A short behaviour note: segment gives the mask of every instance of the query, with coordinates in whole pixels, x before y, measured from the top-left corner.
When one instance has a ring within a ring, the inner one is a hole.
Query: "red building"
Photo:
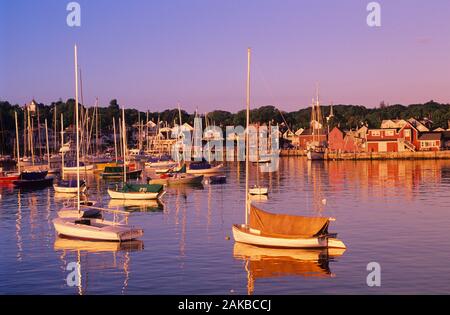
[[[418,140],[419,144],[419,150],[424,151],[439,151],[443,145],[443,141],[442,140],[443,134],[440,132],[423,132],[425,133],[421,133]]]
[[[400,128],[392,128],[370,129],[368,130],[367,139],[367,152],[391,152],[414,151],[420,149],[419,137],[419,133],[417,129],[407,122]]]
[[[328,136],[328,149],[332,152],[359,152],[361,145],[362,141],[359,141],[353,132],[349,132],[347,133],[343,132],[340,128],[334,127],[331,131]]]
[[[298,136],[299,142],[299,149],[306,149],[309,143],[311,143],[314,141],[318,141],[319,143],[320,144],[325,146],[327,142],[327,136],[325,132],[321,129],[319,135],[312,135],[312,129],[306,129]]]

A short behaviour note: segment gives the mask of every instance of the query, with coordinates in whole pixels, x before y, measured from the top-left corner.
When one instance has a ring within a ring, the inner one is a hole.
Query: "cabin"
[[[440,132],[425,132],[420,134],[418,141],[419,141],[419,150],[422,151],[438,151],[441,149],[442,145],[442,133]]]

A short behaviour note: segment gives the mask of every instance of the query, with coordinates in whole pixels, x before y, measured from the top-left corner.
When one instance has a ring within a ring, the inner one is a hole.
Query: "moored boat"
[[[102,176],[103,179],[122,179],[124,176],[124,171],[123,167],[119,166],[112,166],[114,167],[106,166],[104,170],[101,176]],[[127,166],[126,171],[126,178],[131,179],[136,179],[140,177],[142,172],[143,171],[139,169],[137,170],[130,170]]]
[[[80,239],[89,240],[112,241],[116,241],[120,242],[134,240],[143,236],[143,230],[129,225],[121,224],[111,221],[107,221],[102,219],[88,218],[75,219],[71,218],[54,218],[53,224],[58,235],[63,236]]]
[[[249,188],[249,194],[252,195],[268,195],[268,189],[267,187],[255,186],[256,187]]]
[[[86,191],[87,188],[86,183],[84,180],[80,180],[79,184],[77,186],[77,181],[75,180],[59,180],[56,184],[52,185],[57,193],[73,194],[78,192],[78,190],[82,193]]]
[[[14,186],[21,188],[41,188],[49,186],[53,183],[54,178],[50,176],[47,176],[48,171],[41,171],[39,172],[21,172],[18,179],[13,181]]]
[[[250,219],[248,225],[232,225],[233,236],[236,242],[260,246],[280,248],[346,248],[345,244],[340,240],[336,238],[336,234],[332,234],[328,232],[328,228],[329,224],[333,219],[322,217],[308,217],[280,214],[275,214],[264,211],[250,204]]]
[[[223,168],[223,164],[220,164],[216,166],[213,166],[209,163],[205,161],[200,161],[202,162],[192,162],[190,163],[188,168],[187,168],[186,172],[190,174],[210,174],[217,173],[221,172]]]
[[[155,184],[135,184],[125,183],[122,187],[118,187],[117,185],[115,189],[108,189],[109,196],[113,199],[118,199],[141,200],[146,200],[157,199],[163,196],[164,192],[165,193],[163,185]]]
[[[79,162],[79,169],[77,166],[75,162],[69,162],[65,164],[63,170],[66,173],[77,173],[78,169],[80,172],[89,171],[93,171],[94,169],[94,165],[92,164],[86,164],[82,162]]]
[[[149,184],[174,185],[187,184],[199,184],[203,181],[204,175],[198,175],[183,173],[174,173],[172,174],[166,174],[162,175],[158,178],[149,180]]]

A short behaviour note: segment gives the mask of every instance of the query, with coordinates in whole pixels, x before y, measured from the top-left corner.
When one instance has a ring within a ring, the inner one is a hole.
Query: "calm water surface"
[[[425,293],[450,293],[450,248],[449,244],[450,210],[450,161],[387,161],[309,162],[301,158],[282,158],[278,173],[261,175],[260,180],[271,188],[268,200],[255,200],[261,208],[271,211],[303,215],[320,215],[337,217],[330,230],[337,232],[348,248],[345,252],[274,250],[237,245],[232,240],[231,225],[244,221],[244,164],[230,163],[226,166],[227,184],[169,188],[162,205],[155,204],[145,205],[111,202],[106,192],[107,183],[92,174],[87,178],[92,199],[98,200],[100,205],[132,211],[129,222],[144,227],[145,235],[141,242],[123,245],[112,243],[93,243],[61,239],[56,236],[51,221],[66,199],[56,196],[52,188],[29,192],[22,192],[7,186],[0,187],[0,293],[5,294],[242,294]],[[366,283],[366,267],[369,262],[378,262],[381,266],[381,287],[369,288]],[[81,266],[81,286],[69,287],[66,283],[66,266],[71,262],[79,262]],[[253,167],[252,178],[256,177]]]

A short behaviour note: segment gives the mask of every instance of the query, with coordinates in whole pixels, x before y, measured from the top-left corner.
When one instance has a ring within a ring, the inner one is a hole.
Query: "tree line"
[[[427,118],[432,121],[432,129],[440,127],[447,130],[450,117],[450,104],[441,104],[432,100],[423,104],[412,104],[407,106],[399,104],[389,106],[382,103],[379,107],[369,108],[359,105],[347,105],[341,104],[333,105],[334,118],[329,120],[330,127],[338,126],[345,130],[358,128],[365,124],[370,128],[376,128],[380,126],[382,119],[404,119],[413,118],[420,119]],[[309,128],[311,116],[311,107],[305,108],[290,112],[282,111],[272,105],[268,105],[251,110],[250,116],[252,122],[264,124],[272,123],[273,125],[278,124],[284,129],[288,128],[295,132],[299,128]],[[24,110],[21,106],[4,101],[0,101],[0,147],[2,152],[7,151],[11,145],[10,136],[15,134],[14,112],[18,112],[19,132],[23,131]],[[37,103],[37,111],[41,124],[46,118],[50,129],[54,128],[54,115],[56,109],[57,123],[57,130],[60,130],[60,113],[64,114],[64,126],[71,126],[74,122],[74,111],[75,99],[69,99],[65,101],[60,100],[49,104]],[[223,110],[216,110],[207,114],[209,122],[221,127],[232,125],[245,125],[246,113],[244,109],[235,113]],[[98,107],[99,117],[99,126],[102,132],[108,132],[112,130],[113,116],[117,121],[121,116],[121,108],[117,100],[113,98],[107,107]],[[148,111],[148,119],[154,122],[164,121],[171,125],[179,122],[179,112],[177,108],[156,112]],[[134,109],[125,109],[125,119],[128,126],[138,122],[138,117],[145,123],[147,119],[147,112]],[[196,114],[181,110],[181,120],[192,125]],[[330,116],[331,105],[322,105],[321,109],[323,117]],[[84,110],[88,109],[92,115],[93,107],[88,108],[80,104]]]

